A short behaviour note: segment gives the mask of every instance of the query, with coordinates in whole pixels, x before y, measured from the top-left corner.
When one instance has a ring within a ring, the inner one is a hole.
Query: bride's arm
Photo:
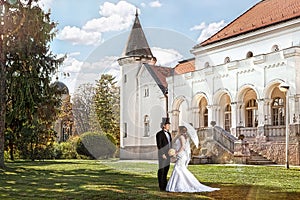
[[[180,144],[181,147],[180,148],[176,153],[176,155],[185,150],[185,137],[184,136],[181,136],[179,137],[180,141],[181,146]]]

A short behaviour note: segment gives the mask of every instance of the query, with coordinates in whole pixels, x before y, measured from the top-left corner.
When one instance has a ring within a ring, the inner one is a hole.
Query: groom
[[[156,133],[156,140],[158,151],[158,157],[159,165],[158,174],[157,172],[159,187],[161,191],[165,191],[166,190],[167,182],[167,175],[169,170],[170,164],[170,158],[168,154],[169,149],[171,148],[171,144],[172,140],[171,135],[169,131],[170,125],[169,118],[163,118],[161,124],[162,130]]]

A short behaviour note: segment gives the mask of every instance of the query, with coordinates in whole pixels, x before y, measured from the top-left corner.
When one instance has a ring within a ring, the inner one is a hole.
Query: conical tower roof
[[[123,53],[123,56],[127,57],[130,56],[140,56],[144,57],[153,58],[153,55],[146,39],[145,35],[138,17],[138,13],[136,11],[135,20],[133,26]]]

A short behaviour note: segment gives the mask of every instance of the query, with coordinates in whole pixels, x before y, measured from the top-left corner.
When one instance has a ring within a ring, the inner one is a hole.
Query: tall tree
[[[6,97],[5,92],[6,86],[5,71],[6,73],[5,61],[5,57],[4,46],[3,37],[5,32],[4,31],[4,26],[6,6],[4,6],[4,1],[1,0],[0,3],[0,49],[0,98],[0,168],[4,168],[5,167],[4,162],[4,141],[5,123]]]
[[[119,129],[120,131],[119,124],[119,89],[116,85],[115,77],[109,74],[102,74],[100,78],[101,79],[96,82],[96,92],[95,97],[94,99],[96,108],[96,112],[100,126],[103,132],[111,134],[119,141]]]
[[[37,4],[38,0],[1,0],[2,9],[6,12],[2,12],[1,43],[1,72],[5,71],[2,75],[5,81],[1,84],[1,95],[5,96],[6,103],[2,104],[1,115],[6,116],[6,120],[1,117],[0,130],[1,139],[0,162],[0,166],[4,166],[2,137],[6,129],[11,142],[12,146],[22,146],[22,150],[30,152],[33,157],[34,151],[41,143],[47,144],[53,137],[53,133],[50,129],[56,113],[55,107],[59,105],[59,99],[55,94],[56,88],[50,86],[51,79],[56,69],[63,59],[58,59],[50,51],[49,45],[55,34],[55,30],[56,24],[50,21],[50,13],[45,13]],[[4,120],[6,128],[2,124]],[[14,133],[13,136],[8,134]]]
[[[95,89],[93,85],[89,83],[84,83],[86,84],[81,84],[76,90],[72,98],[73,106],[73,110],[74,118],[76,126],[76,129],[79,134],[91,131],[91,126],[90,119],[92,115],[93,111],[93,106],[94,102],[93,100],[95,93]]]

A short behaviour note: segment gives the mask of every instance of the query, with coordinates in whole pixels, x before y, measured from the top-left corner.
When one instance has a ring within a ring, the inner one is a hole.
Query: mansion
[[[273,163],[284,164],[287,158],[292,165],[300,165],[300,14],[300,0],[263,0],[249,9],[211,37],[191,48],[192,58],[181,61],[174,68],[158,66],[147,41],[137,14],[123,54],[118,61],[121,68],[122,82],[120,86],[121,107],[120,124],[121,129],[120,154],[120,159],[157,159],[157,153],[155,136],[163,117],[170,117],[172,133],[176,134],[178,127],[184,121],[190,123],[198,132],[200,146],[192,151],[194,158],[209,158],[209,162],[216,163],[249,163],[256,154]]]

